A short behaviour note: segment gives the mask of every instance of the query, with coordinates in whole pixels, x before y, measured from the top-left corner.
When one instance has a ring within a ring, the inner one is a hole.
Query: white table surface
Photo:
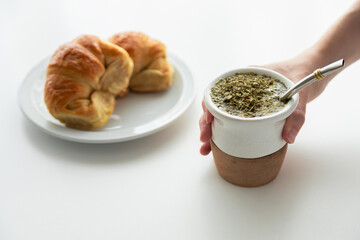
[[[211,155],[204,157],[199,154],[200,147],[198,121],[202,111],[200,105],[204,86],[215,76],[230,69],[255,64],[263,64],[291,57],[311,45],[353,1],[349,0],[335,1],[313,0],[291,1],[284,0],[226,1],[199,1],[191,0],[175,1],[75,1],[19,1],[1,0],[0,5],[0,70],[1,88],[0,101],[2,133],[0,139],[0,240],[157,239],[292,239],[360,239],[360,115],[359,111],[360,63],[356,63],[340,74],[320,97],[308,105],[306,122],[295,143],[291,145],[278,178],[268,185],[257,188],[242,188],[227,183],[218,175]],[[196,99],[189,109],[169,127],[159,133],[134,141],[102,145],[80,144],[57,139],[42,132],[25,118],[18,107],[17,91],[25,76],[35,64],[53,52],[60,45],[83,33],[94,34],[106,39],[114,33],[128,30],[142,31],[164,42],[169,50],[187,63],[198,86]]]

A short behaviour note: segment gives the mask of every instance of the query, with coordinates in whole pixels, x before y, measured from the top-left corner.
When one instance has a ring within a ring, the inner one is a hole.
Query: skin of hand
[[[357,0],[343,16],[331,26],[329,30],[310,48],[293,58],[283,61],[261,66],[260,67],[271,69],[287,77],[295,83],[314,71],[315,70],[342,58],[345,59],[345,66],[342,70],[356,61],[360,59],[360,0]],[[296,109],[287,119],[283,129],[282,136],[287,143],[294,143],[296,137],[305,121],[306,104],[314,99],[322,93],[327,85],[339,72],[339,70],[327,76],[323,79],[314,83],[303,89],[299,93],[299,103]],[[200,150],[201,155],[206,155],[211,152],[210,141],[212,135],[211,130],[211,124],[213,117],[207,109],[203,101],[202,106],[204,112],[201,117],[199,122],[200,130],[200,139],[202,143]]]

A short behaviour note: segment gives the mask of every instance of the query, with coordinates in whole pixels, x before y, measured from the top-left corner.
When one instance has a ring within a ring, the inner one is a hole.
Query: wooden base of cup
[[[264,185],[270,182],[275,179],[279,172],[286,154],[287,150],[287,144],[279,150],[269,155],[263,157],[250,159],[248,158],[241,158],[229,155],[230,154],[225,153],[216,146],[211,139],[211,147],[216,167],[221,177],[227,181],[233,184],[244,187],[256,187]]]

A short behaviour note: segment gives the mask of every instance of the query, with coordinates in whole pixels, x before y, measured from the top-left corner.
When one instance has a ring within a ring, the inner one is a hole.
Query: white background
[[[332,1],[316,0],[289,1],[285,0],[223,1],[197,1],[193,0],[171,1],[74,1],[20,1],[0,0],[0,79],[1,83],[0,104],[0,240],[155,239],[300,239],[360,239],[360,116],[359,111],[360,63],[356,63],[337,76],[319,98],[308,105],[306,122],[295,143],[289,147],[288,153],[278,178],[266,186],[251,189],[236,187],[219,178],[211,155],[204,157],[199,154],[200,147],[198,121],[202,111],[200,105],[204,86],[212,79],[224,71],[253,64],[263,64],[292,57],[315,42],[326,30],[352,4],[351,0]],[[17,102],[17,91],[24,78],[34,65],[55,51],[58,46],[84,33],[97,35],[105,39],[115,33],[129,30],[141,31],[164,42],[169,50],[187,63],[198,86],[198,93],[192,106],[168,128],[156,134],[131,142],[101,145],[92,145],[69,142],[52,137],[39,130],[22,115]]]

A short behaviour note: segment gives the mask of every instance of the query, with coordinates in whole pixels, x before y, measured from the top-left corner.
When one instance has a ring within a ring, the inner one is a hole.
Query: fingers
[[[200,149],[200,153],[205,156],[206,155],[208,155],[211,151],[210,141],[206,141],[208,142],[203,143]]]
[[[205,105],[204,101],[202,101],[202,107],[204,112],[199,121],[200,133],[200,141],[203,142],[203,143],[200,149],[200,153],[203,155],[208,155],[211,151],[210,140],[212,135],[211,126],[211,122],[212,122],[214,118],[210,112],[208,110]]]
[[[202,107],[204,112],[205,118],[205,122],[208,124],[210,124],[213,120],[214,117],[213,116],[208,110],[206,107],[205,103],[204,102],[203,100],[202,103]]]
[[[205,142],[209,141],[212,135],[211,126],[211,124],[206,123],[206,119],[205,112],[201,117],[199,122],[200,132],[200,141]]]
[[[287,143],[291,144],[295,142],[296,137],[298,134],[305,121],[306,105],[306,101],[300,99],[299,103],[298,105],[294,112],[288,117],[284,126],[282,134],[283,138]]]

